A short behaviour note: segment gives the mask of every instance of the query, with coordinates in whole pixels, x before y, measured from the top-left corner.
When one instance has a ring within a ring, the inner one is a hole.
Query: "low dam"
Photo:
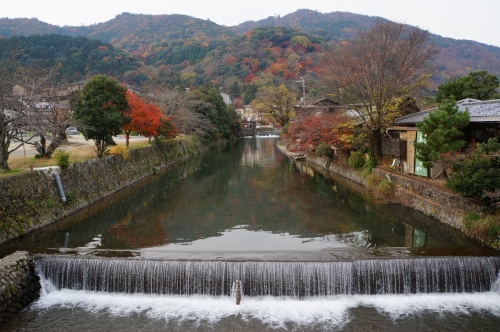
[[[40,256],[35,259],[36,273],[46,282],[50,282],[57,290],[68,289],[95,292],[194,295],[231,296],[234,282],[238,280],[242,283],[243,294],[247,296],[273,296],[299,299],[317,296],[348,295],[459,293],[488,292],[497,281],[500,267],[500,257],[473,257],[358,260],[351,262],[269,262],[163,261],[99,258],[83,258]]]
[[[399,205],[377,203],[360,187],[342,178],[324,176],[305,164],[293,163],[276,148],[276,137],[241,138],[236,144],[203,153],[149,179],[129,192],[102,204],[99,209],[88,209],[0,246],[0,254],[4,257],[22,249],[30,259],[14,268],[39,281],[39,298],[0,326],[0,331],[76,331],[105,330],[142,331],[418,331],[494,331],[500,326],[500,254],[423,214]],[[17,273],[6,282],[16,282]]]

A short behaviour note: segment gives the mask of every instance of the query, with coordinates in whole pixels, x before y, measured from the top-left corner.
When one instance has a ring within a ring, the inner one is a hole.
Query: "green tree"
[[[193,98],[204,101],[206,103],[198,103],[196,110],[197,112],[207,116],[212,123],[218,130],[218,135],[228,139],[239,136],[241,128],[239,122],[239,118],[233,107],[226,105],[219,91],[209,85],[205,85],[200,88],[191,94],[191,98]]]
[[[466,88],[465,83],[462,78],[458,77],[453,77],[446,82],[437,87],[438,89],[436,97],[436,102],[440,103],[445,101],[449,99],[458,100],[462,100],[464,92]]]
[[[465,84],[465,90],[463,94],[464,98],[472,98],[480,100],[486,100],[498,98],[500,95],[496,90],[499,86],[499,81],[497,75],[489,74],[488,71],[476,71],[474,72],[470,72],[469,75],[464,77],[463,80]]]
[[[128,111],[130,107],[126,98],[126,89],[120,87],[116,81],[101,75],[97,75],[92,78],[85,84],[84,88],[72,101],[72,108],[74,117],[79,123],[78,128],[87,140],[94,139],[98,157],[102,157],[104,152],[109,145],[115,145],[112,136],[122,133],[122,125],[131,120],[123,113]]]
[[[470,118],[468,111],[460,112],[458,107],[454,101],[448,101],[437,108],[436,111],[430,112],[427,118],[422,122],[417,124],[417,126],[424,136],[426,142],[419,142],[415,144],[418,158],[422,161],[423,166],[429,169],[440,157],[440,154],[450,152],[456,151],[465,145],[465,141],[460,139],[463,135],[460,129],[464,128],[469,122]]]
[[[471,72],[466,76],[452,78],[445,83],[439,86],[436,98],[436,102],[442,102],[448,99],[460,100],[466,98],[471,98],[481,100],[489,100],[491,99],[500,98],[500,94],[496,90],[499,86],[499,81],[497,75],[490,74],[486,71],[474,71],[476,72]]]
[[[303,47],[307,47],[311,45],[311,43],[307,37],[303,36],[295,36],[291,38],[290,41],[293,45],[302,45]]]

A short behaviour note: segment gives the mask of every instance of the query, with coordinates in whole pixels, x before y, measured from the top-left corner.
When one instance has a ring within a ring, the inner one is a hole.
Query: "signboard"
[[[427,168],[425,168],[422,164],[422,162],[416,157],[416,153],[415,156],[415,174],[418,175],[427,177],[428,175]],[[416,142],[421,143],[425,143],[425,139],[421,131],[417,131],[416,140]]]

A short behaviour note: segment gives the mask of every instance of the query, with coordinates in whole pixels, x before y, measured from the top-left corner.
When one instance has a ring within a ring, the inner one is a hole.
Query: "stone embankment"
[[[393,183],[394,195],[390,198],[390,202],[400,204],[421,212],[441,222],[459,230],[470,236],[474,236],[468,233],[464,223],[464,215],[468,213],[476,213],[480,214],[485,212],[486,208],[482,205],[472,200],[464,198],[457,194],[440,188],[428,185],[411,176],[386,171],[377,168],[373,170],[373,173],[378,173]],[[324,159],[320,157],[308,154],[305,161],[348,179],[362,186],[368,187],[366,179],[361,173],[353,169],[347,167],[343,167],[332,163],[330,164]],[[278,146],[283,153],[293,158],[293,154],[290,154],[284,146]],[[476,239],[486,244],[482,239]]]
[[[14,314],[21,310],[39,297],[40,287],[39,281],[34,271],[34,265],[27,251],[18,251],[0,260],[0,323],[7,321]]]
[[[69,168],[60,170],[60,178],[65,194],[67,202],[62,202],[51,174],[55,169],[51,169],[20,174],[0,179],[0,243],[16,238],[26,233],[45,226],[91,205],[137,182],[178,161],[197,153],[206,148],[199,145],[175,141],[161,143],[145,148],[130,151],[127,159],[119,155],[112,155],[98,159],[98,158],[79,163],[71,164]]]

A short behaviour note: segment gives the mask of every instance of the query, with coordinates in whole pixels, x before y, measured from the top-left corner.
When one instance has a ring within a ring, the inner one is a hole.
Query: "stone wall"
[[[400,204],[421,212],[439,221],[463,232],[467,235],[473,237],[486,244],[483,239],[478,238],[472,234],[469,234],[464,224],[464,215],[468,213],[473,213],[482,214],[486,212],[487,208],[479,202],[469,199],[464,198],[459,195],[452,192],[431,186],[416,179],[412,179],[407,176],[400,176],[396,173],[387,172],[380,169],[374,169],[372,173],[377,173],[388,179],[394,183],[394,196],[390,198],[390,202]],[[306,157],[307,162],[344,177],[362,186],[367,186],[366,178],[359,172],[347,167],[343,167],[333,164],[329,164],[324,158],[309,154]],[[293,157],[284,146],[277,146],[282,150],[284,154]]]
[[[388,172],[381,169],[376,169],[372,171],[390,179],[394,184],[395,197],[398,203],[410,207],[463,232],[467,232],[464,224],[464,220],[463,216],[468,213],[476,213],[481,214],[486,212],[486,207],[479,202],[469,199],[464,198],[455,193],[437,188],[425,183],[420,182],[418,178],[412,179],[407,176],[402,176],[396,173]]]
[[[18,251],[0,260],[0,323],[7,321],[11,316],[21,310],[39,297],[40,287],[38,277],[35,275],[33,263],[26,251]]]
[[[199,152],[203,149],[202,145],[176,141],[163,143],[145,148],[129,151],[129,156],[125,161],[121,156],[112,155],[98,159],[94,159],[79,163],[71,164],[69,168],[60,170],[60,177],[67,200],[66,204],[61,202],[54,180],[50,173],[54,170],[34,171],[0,179],[0,244],[36,229],[40,228],[71,214],[100,200],[176,162]]]
[[[346,167],[342,167],[333,163],[328,164],[326,160],[320,157],[311,155],[307,155],[306,161],[326,169],[337,174],[349,179],[361,185],[365,186],[367,185],[365,176],[364,178],[361,173],[355,170]]]

